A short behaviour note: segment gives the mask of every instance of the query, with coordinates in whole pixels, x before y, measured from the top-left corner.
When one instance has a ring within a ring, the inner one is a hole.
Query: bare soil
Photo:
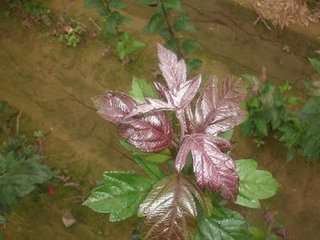
[[[0,7],[0,99],[6,100],[14,107],[23,111],[22,127],[27,130],[42,129],[43,132],[52,131],[45,143],[45,151],[49,157],[47,162],[50,166],[68,171],[71,177],[81,185],[81,190],[59,187],[57,195],[52,197],[44,194],[36,204],[30,197],[18,202],[8,220],[5,233],[8,240],[34,240],[101,239],[120,240],[130,239],[131,232],[139,219],[135,219],[119,223],[109,223],[107,217],[95,213],[75,202],[77,196],[85,197],[96,180],[101,178],[103,172],[107,170],[138,170],[134,164],[120,154],[122,150],[118,143],[114,126],[99,118],[93,108],[90,98],[103,93],[105,89],[128,91],[133,75],[151,80],[157,68],[155,45],[162,40],[156,36],[142,35],[141,30],[154,9],[131,4],[128,13],[134,19],[127,29],[147,43],[147,47],[141,52],[134,55],[135,60],[126,67],[123,66],[112,49],[105,53],[108,46],[92,36],[83,41],[77,48],[68,48],[48,33],[50,29],[34,24],[31,29],[26,29],[18,18],[7,17],[5,5]],[[195,0],[187,0],[184,7],[191,16],[197,30],[195,37],[202,44],[198,55],[205,62],[201,70],[205,79],[212,74],[220,76],[230,73],[237,75],[244,73],[259,74],[261,67],[266,66],[269,76],[278,84],[288,81],[295,86],[295,93],[301,100],[306,97],[303,88],[303,80],[314,74],[307,60],[307,56],[313,56],[319,45],[320,24],[307,29],[295,26],[286,30],[274,29],[270,31],[262,24],[253,25],[257,15],[249,9],[230,1],[216,0],[207,1]],[[278,212],[278,217],[288,229],[288,239],[316,240],[320,234],[320,164],[311,165],[298,158],[290,162],[285,161],[286,151],[280,143],[270,140],[265,147],[258,149],[251,140],[245,139],[237,133],[235,137],[235,158],[253,158],[259,160],[260,168],[270,170],[281,184],[278,196],[264,202],[262,209],[244,212],[251,222],[263,226],[262,214],[264,209]],[[88,19],[97,17],[94,12],[83,8],[82,0],[65,1],[57,0],[48,3],[49,8],[56,14],[66,13],[85,24],[90,30],[95,28]],[[68,208],[77,220],[75,225],[66,230],[61,221],[61,217]],[[289,52],[283,50],[285,45],[289,47]]]

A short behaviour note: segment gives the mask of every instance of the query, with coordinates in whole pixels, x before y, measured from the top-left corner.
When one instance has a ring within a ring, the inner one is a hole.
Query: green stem
[[[160,5],[164,16],[166,21],[166,24],[171,36],[171,39],[176,39],[176,37],[170,22],[169,17],[164,5],[163,0],[159,0]],[[183,58],[183,53],[180,48],[179,43],[177,47],[177,52],[179,57]]]

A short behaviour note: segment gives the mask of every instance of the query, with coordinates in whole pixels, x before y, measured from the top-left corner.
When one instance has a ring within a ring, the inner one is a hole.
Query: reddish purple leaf
[[[177,109],[182,108],[183,108],[192,101],[196,94],[200,85],[201,81],[201,77],[199,74],[198,76],[191,80],[189,80],[180,85],[180,86],[175,94],[171,93],[171,97],[174,105],[175,105]]]
[[[224,132],[234,127],[244,121],[246,117],[246,112],[239,108],[240,103],[244,100],[245,96],[245,91],[240,83],[233,81],[231,77],[227,77],[222,83],[222,88],[220,92],[217,90],[216,81],[213,80],[204,90],[198,100],[196,106],[195,115],[195,119],[197,126],[197,132],[205,132],[216,136],[217,135],[222,132]]]
[[[227,140],[207,134],[192,134],[186,136],[176,158],[176,167],[179,173],[181,172],[186,162],[188,153],[191,151],[193,159],[193,169],[198,183],[201,188],[209,187],[213,191],[221,191],[223,198],[235,201],[238,193],[239,183],[239,178],[236,172],[235,162],[227,155],[220,150],[226,151],[230,148],[230,144]]]
[[[178,60],[178,58],[176,54],[170,50],[165,48],[159,44],[158,45],[158,49],[159,67],[170,90],[174,95],[182,83],[186,82],[186,65],[184,59],[182,59]]]
[[[117,124],[122,121],[130,114],[132,110],[136,108],[137,104],[135,101],[128,96],[122,93],[110,91],[107,91],[104,95],[93,98],[92,99],[93,102],[96,108],[99,115],[103,118],[113,123]]]
[[[206,205],[203,195],[198,187],[191,180],[180,175],[170,175],[155,184],[141,205],[140,204],[139,214],[146,217],[142,231],[144,239],[165,240],[182,240],[191,239],[195,233],[197,212],[196,205],[194,198],[198,200],[202,206]]]
[[[172,132],[169,121],[166,115],[162,112],[157,112],[157,113],[136,117],[130,118],[123,122],[119,126],[119,131],[120,135],[137,148],[145,152],[153,152],[160,151],[168,147],[172,144],[173,140]]]
[[[186,107],[192,100],[195,96],[200,85],[201,81],[201,76],[198,76],[191,80],[186,81],[186,73],[187,73],[185,61],[182,59],[178,60],[178,58],[176,54],[170,50],[158,44],[158,56],[160,61],[159,66],[162,72],[162,74],[167,84],[168,88],[157,82],[155,83],[155,87],[168,104],[174,106],[175,110]]]

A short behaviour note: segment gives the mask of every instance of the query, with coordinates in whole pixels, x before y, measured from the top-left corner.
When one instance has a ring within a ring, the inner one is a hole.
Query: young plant
[[[84,204],[99,213],[109,213],[109,221],[119,221],[135,215],[146,218],[140,231],[143,239],[167,240],[186,239],[248,239],[249,235],[248,224],[239,213],[226,208],[226,201],[234,202],[240,205],[255,208],[259,207],[259,200],[269,198],[276,193],[277,183],[269,172],[257,170],[257,163],[253,160],[242,160],[234,161],[229,155],[231,143],[221,135],[242,122],[246,116],[246,112],[241,109],[239,105],[244,99],[245,93],[239,82],[228,76],[222,82],[219,90],[217,79],[211,80],[200,93],[194,108],[191,103],[196,96],[201,82],[201,75],[188,80],[186,74],[186,63],[171,51],[160,45],[158,47],[159,66],[167,85],[155,81],[155,88],[158,94],[154,93],[152,85],[135,80],[129,96],[120,92],[109,91],[93,100],[100,116],[116,125],[125,147],[132,152],[132,159],[146,171],[147,177],[133,172],[111,171],[104,173],[104,182],[93,190]],[[160,95],[160,100],[154,97]]]
[[[85,0],[85,8],[92,8],[97,10],[101,17],[103,17],[103,25],[101,29],[101,34],[104,39],[109,42],[116,42],[116,50],[120,59],[123,61],[126,59],[129,59],[129,55],[139,49],[145,46],[145,44],[139,40],[135,39],[130,33],[121,31],[119,29],[121,25],[131,20],[118,11],[126,7],[126,3],[122,0]]]
[[[169,1],[165,0],[160,0],[155,2],[150,0],[136,0],[139,2],[146,5],[152,5],[156,9],[155,13],[149,20],[148,24],[145,26],[144,31],[147,33],[158,34],[164,38],[166,47],[173,50],[178,53],[179,57],[184,57],[188,56],[194,52],[198,49],[200,45],[197,41],[192,38],[183,38],[185,34],[191,35],[195,32],[195,28],[193,26],[190,22],[190,17],[183,12],[182,0],[173,0]],[[201,60],[197,58],[186,58],[187,66],[191,69],[195,69],[200,68],[202,64]]]
[[[2,126],[6,131],[1,132],[0,136],[2,140],[6,140],[0,146],[0,225],[5,223],[5,215],[9,213],[14,202],[18,199],[34,191],[37,187],[50,181],[54,177],[54,173],[50,169],[50,168],[43,163],[45,157],[40,153],[38,144],[32,139],[28,138],[24,135],[12,136],[8,137],[9,127]],[[0,117],[4,122],[8,122],[7,114],[11,114],[12,110],[9,105],[2,101],[0,101]],[[10,120],[13,117],[9,117]]]
[[[81,36],[83,35],[84,31],[84,29],[79,25],[74,23],[70,23],[69,25],[64,26],[63,31],[60,35],[59,37],[59,41],[62,42],[66,43],[67,46],[71,46],[75,48],[76,47],[80,44],[81,40]]]
[[[50,10],[44,5],[42,0],[8,0],[9,6],[10,9],[17,10],[20,16],[26,19],[29,18],[36,22],[41,22],[48,26],[52,25],[51,24],[50,14]]]
[[[274,86],[270,81],[259,81],[259,79],[251,75],[243,75],[243,78],[249,82],[252,87],[252,95],[243,106],[248,111],[249,115],[248,119],[243,123],[241,124],[241,128],[244,135],[253,137],[258,147],[264,144],[266,139],[270,134],[274,134],[282,143],[283,141],[288,149],[288,159],[292,159],[296,150],[302,134],[302,127],[297,117],[294,116],[293,112],[288,109],[288,107],[296,105],[297,101],[296,97],[287,96],[287,92],[291,90],[291,86],[287,83],[284,84],[278,87]]]

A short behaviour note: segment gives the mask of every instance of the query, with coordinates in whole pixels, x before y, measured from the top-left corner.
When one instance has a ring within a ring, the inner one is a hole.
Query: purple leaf
[[[200,85],[201,81],[201,77],[199,74],[198,76],[191,80],[189,80],[180,85],[177,92],[175,94],[171,94],[171,97],[173,101],[173,103],[176,107],[177,108],[183,108],[192,101],[196,94]]]
[[[245,91],[240,83],[233,81],[231,77],[227,77],[222,83],[222,89],[219,93],[216,86],[216,81],[213,80],[204,90],[198,100],[196,105],[195,116],[195,121],[197,125],[197,129],[196,132],[205,132],[216,136],[217,135],[222,132],[224,132],[234,127],[244,121],[246,117],[246,112],[239,108],[240,103],[244,100],[245,96]]]
[[[176,54],[170,50],[165,48],[159,44],[158,45],[158,49],[159,67],[162,72],[162,74],[171,92],[176,93],[180,85],[186,81],[186,65],[184,60],[182,59],[178,60],[178,58]]]
[[[169,240],[182,240],[191,239],[195,232],[197,212],[194,196],[199,201],[201,205],[206,205],[203,195],[198,187],[189,179],[180,175],[175,174],[166,177],[154,185],[152,190],[149,193],[144,201],[140,206],[139,215],[146,216],[142,232],[144,239]]]
[[[119,132],[122,137],[126,139],[131,144],[142,151],[147,152],[155,152],[160,151],[168,147],[173,143],[172,137],[172,132],[169,121],[166,115],[162,112],[142,116],[130,118],[123,122],[119,126]]]
[[[188,153],[191,151],[193,159],[193,168],[198,184],[202,189],[208,187],[213,191],[221,191],[223,198],[235,201],[238,193],[239,183],[239,178],[236,172],[235,162],[227,155],[220,150],[227,151],[230,147],[230,143],[226,140],[219,137],[215,137],[207,134],[192,134],[186,136],[176,158],[176,162],[175,164],[178,172],[181,172],[186,162]]]
[[[101,117],[113,123],[117,124],[122,121],[129,115],[132,110],[136,108],[137,103],[132,99],[126,95],[122,93],[110,91],[107,91],[104,95],[93,98],[92,99],[93,102],[95,106],[98,111],[97,112]]]

